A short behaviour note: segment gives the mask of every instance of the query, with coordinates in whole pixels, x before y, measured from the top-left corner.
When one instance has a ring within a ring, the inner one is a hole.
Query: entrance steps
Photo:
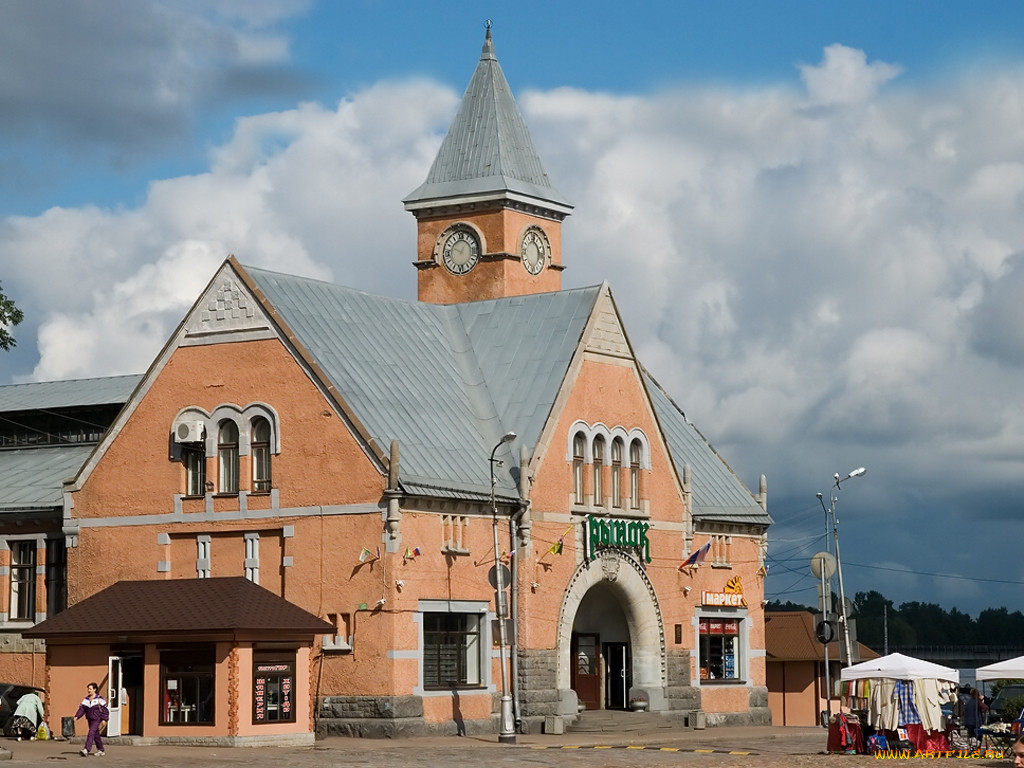
[[[680,724],[657,712],[639,712],[616,710],[586,710],[579,715],[575,722],[566,726],[566,733],[591,733],[612,732],[621,733],[648,732],[664,729],[678,729]]]

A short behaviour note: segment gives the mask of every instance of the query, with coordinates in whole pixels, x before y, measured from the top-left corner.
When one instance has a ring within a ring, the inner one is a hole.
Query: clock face
[[[449,271],[456,275],[461,275],[470,271],[479,262],[480,249],[478,241],[472,232],[466,229],[458,229],[448,235],[443,244],[441,254],[443,262]]]
[[[529,229],[522,239],[521,254],[522,260],[526,270],[533,275],[539,274],[544,267],[547,255],[547,244],[542,232],[536,229]]]

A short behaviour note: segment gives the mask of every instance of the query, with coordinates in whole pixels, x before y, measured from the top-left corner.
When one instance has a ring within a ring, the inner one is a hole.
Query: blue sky
[[[422,181],[479,55],[486,19],[491,18],[497,54],[555,186],[577,206],[564,226],[565,287],[609,282],[640,358],[751,489],[765,472],[774,518],[770,596],[813,601],[808,560],[823,545],[824,519],[815,492],[828,493],[831,475],[867,465],[869,473],[843,489],[839,507],[847,593],[876,589],[897,601],[924,600],[975,612],[991,604],[1022,610],[1024,515],[1019,490],[1024,468],[1024,314],[1019,301],[1024,276],[1024,3],[1008,2],[433,3],[107,0],[103,3],[9,0],[0,6],[0,212],[0,283],[26,313],[15,350],[0,358],[0,383],[142,372],[228,252],[249,264],[328,279],[377,293],[413,298],[415,226],[399,200]]]

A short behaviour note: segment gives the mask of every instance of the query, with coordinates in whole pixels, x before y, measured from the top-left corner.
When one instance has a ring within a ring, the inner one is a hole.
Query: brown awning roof
[[[175,634],[201,635],[234,634],[257,631],[269,637],[282,634],[299,635],[335,634],[336,629],[332,625],[245,578],[229,578],[123,581],[113,585],[22,633],[26,637],[55,639],[99,635],[129,636]]]
[[[767,659],[777,661],[824,660],[824,647],[816,638],[814,632],[814,615],[805,611],[793,611],[789,612],[765,612],[765,642]],[[862,644],[858,643],[861,661],[878,658],[879,654]],[[830,653],[834,660],[839,658],[838,644],[833,643]]]

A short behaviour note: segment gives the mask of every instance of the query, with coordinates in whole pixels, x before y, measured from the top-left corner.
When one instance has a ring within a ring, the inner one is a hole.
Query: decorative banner
[[[607,548],[628,548],[637,550],[646,563],[651,563],[650,546],[646,534],[650,527],[647,523],[614,519],[599,518],[588,515],[587,522],[589,533],[590,550],[589,554],[590,558],[594,558],[598,549]]]
[[[363,563],[370,559],[375,557],[374,552],[368,548],[363,547],[360,553],[359,558],[359,562]],[[376,557],[379,560],[379,548]]]

